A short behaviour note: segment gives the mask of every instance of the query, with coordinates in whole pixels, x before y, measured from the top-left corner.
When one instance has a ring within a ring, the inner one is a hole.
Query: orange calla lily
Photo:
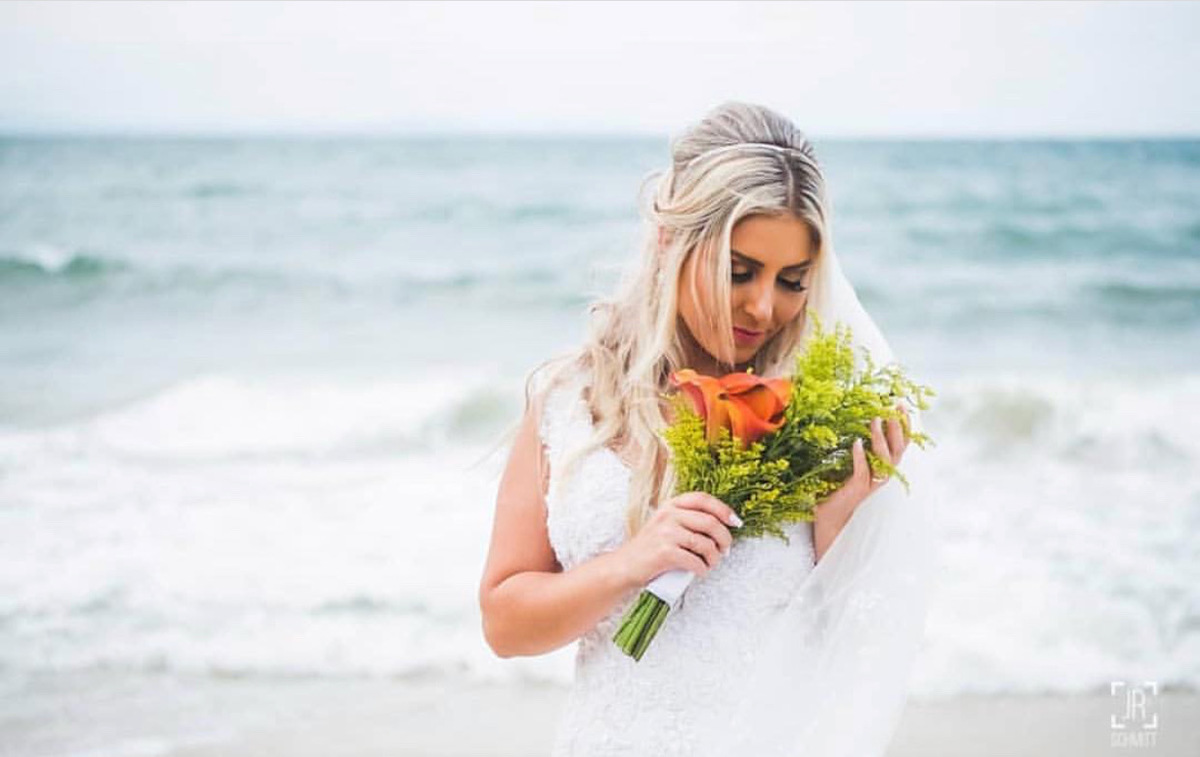
[[[751,373],[734,373],[718,378],[701,375],[689,368],[671,373],[671,383],[685,392],[695,411],[705,421],[707,441],[714,444],[721,428],[729,428],[732,434],[745,447],[779,428],[783,423],[783,413],[791,391],[791,383],[786,379],[764,379]]]

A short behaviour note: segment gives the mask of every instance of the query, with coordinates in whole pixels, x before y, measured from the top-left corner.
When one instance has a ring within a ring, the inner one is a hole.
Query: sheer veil
[[[758,638],[745,640],[756,647],[754,661],[745,673],[735,712],[713,712],[698,738],[704,757],[728,757],[739,753],[761,757],[865,757],[883,754],[892,737],[907,698],[912,665],[920,648],[932,586],[936,543],[931,530],[930,487],[923,482],[929,452],[910,444],[899,466],[911,483],[911,494],[894,478],[863,501],[829,549]],[[843,273],[830,242],[816,264],[811,284],[809,307],[817,311],[827,331],[838,321],[852,328],[857,358],[864,347],[878,366],[895,361],[891,349]],[[917,411],[909,409],[914,428],[923,428]]]

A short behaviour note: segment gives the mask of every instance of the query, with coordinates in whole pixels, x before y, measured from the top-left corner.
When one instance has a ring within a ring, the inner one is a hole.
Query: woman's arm
[[[629,592],[640,588],[640,582],[629,569],[627,560],[615,552],[601,554],[566,571],[562,571],[551,546],[546,528],[545,492],[549,473],[538,432],[540,409],[531,405],[525,413],[499,487],[490,547],[480,587],[479,597],[485,640],[498,656],[537,655],[552,651],[578,638],[609,614]]]

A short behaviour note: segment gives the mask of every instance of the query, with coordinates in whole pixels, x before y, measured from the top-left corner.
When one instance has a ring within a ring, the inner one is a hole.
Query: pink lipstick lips
[[[764,332],[758,331],[752,331],[735,327],[733,330],[736,343],[743,345],[755,344],[762,336]]]

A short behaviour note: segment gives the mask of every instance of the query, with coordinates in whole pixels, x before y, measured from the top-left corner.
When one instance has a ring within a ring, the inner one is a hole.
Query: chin
[[[740,351],[735,353],[735,365],[740,365],[751,362],[758,354],[759,350],[754,350],[744,353]]]
[[[768,337],[760,342],[758,346],[750,349],[739,349],[735,350],[735,365],[739,365],[751,362],[762,352],[764,348],[770,341],[771,337]]]

